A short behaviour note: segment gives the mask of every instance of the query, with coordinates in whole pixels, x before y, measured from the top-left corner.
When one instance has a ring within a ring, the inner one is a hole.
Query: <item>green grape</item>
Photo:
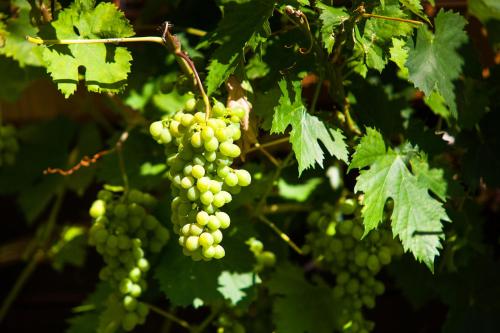
[[[199,245],[199,237],[195,236],[189,236],[186,240],[185,245],[186,249],[187,249],[190,251],[194,251],[198,249]]]
[[[99,191],[98,199],[93,203],[89,212],[95,221],[90,230],[89,241],[103,257],[106,266],[99,273],[99,278],[109,282],[114,291],[109,298],[110,306],[121,307],[122,311],[118,311],[113,325],[121,325],[126,330],[133,330],[137,324],[144,322],[146,314],[138,315],[134,311],[139,309],[140,304],[137,300],[147,287],[146,280],[146,273],[150,270],[149,262],[146,258],[145,245],[151,251],[159,252],[168,240],[169,236],[168,230],[162,226],[156,218],[148,213],[147,208],[152,208],[156,202],[153,197],[131,189],[129,193],[116,198],[108,191]],[[182,205],[182,201],[177,200],[171,205],[179,207]]]
[[[376,256],[372,254],[368,256],[366,264],[367,266],[372,272],[377,273],[380,269],[380,262],[377,256]]]
[[[263,265],[266,266],[274,266],[276,262],[276,259],[275,254],[269,251],[263,251],[263,252],[257,255],[256,258],[258,263]]]
[[[237,175],[234,173],[228,173],[224,179],[225,184],[229,186],[229,187],[233,187],[237,185],[239,180]]]
[[[150,134],[155,138],[158,138],[163,130],[164,129],[162,121],[158,121],[151,123],[149,130],[150,130]]]
[[[106,211],[106,205],[105,201],[101,200],[97,200],[93,202],[89,211],[90,216],[95,219],[99,217],[104,215]]]
[[[216,245],[214,248],[215,252],[213,257],[217,259],[220,259],[224,257],[225,256],[225,252],[224,248],[220,245]]]
[[[350,215],[354,213],[357,207],[357,204],[355,200],[350,198],[348,199],[342,200],[340,203],[340,209],[343,215]]]
[[[391,261],[391,251],[389,247],[384,246],[379,249],[378,258],[380,262],[380,264],[384,265],[388,265]]]
[[[203,248],[207,248],[213,245],[214,243],[214,238],[211,234],[207,232],[203,232],[200,236],[199,239],[199,243]]]
[[[126,313],[123,319],[122,324],[123,329],[128,332],[128,331],[132,331],[138,323],[139,319],[137,314],[133,312],[130,312]]]
[[[221,259],[225,254],[224,249],[218,245],[222,239],[222,233],[220,229],[228,228],[230,224],[230,217],[220,209],[226,204],[232,201],[232,194],[238,193],[242,186],[248,186],[252,180],[248,171],[229,168],[235,158],[241,154],[240,148],[232,142],[241,136],[239,121],[242,111],[227,110],[220,102],[214,101],[214,106],[210,116],[206,119],[204,112],[197,112],[193,114],[180,111],[161,122],[162,130],[167,129],[174,140],[165,144],[167,153],[167,175],[172,183],[172,193],[175,197],[172,203],[172,214],[171,219],[174,225],[173,230],[179,234],[179,244],[184,247],[183,253],[189,256],[194,260],[208,260],[212,258]],[[156,130],[151,131],[154,138],[158,136],[160,129],[159,124]],[[190,100],[187,112],[191,112],[194,102]],[[202,106],[201,102],[195,105],[200,111]]]

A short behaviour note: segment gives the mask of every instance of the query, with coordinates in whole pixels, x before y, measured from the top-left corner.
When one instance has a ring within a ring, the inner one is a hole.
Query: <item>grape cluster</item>
[[[274,253],[270,251],[264,251],[264,247],[262,242],[252,237],[245,243],[249,246],[250,250],[254,255],[256,260],[256,264],[254,268],[255,271],[258,272],[262,271],[265,267],[269,267],[274,266],[276,262],[276,258]]]
[[[16,136],[16,129],[11,125],[2,126],[0,122],[0,167],[3,165],[10,165],[14,164],[15,160],[16,154],[19,148],[18,142]]]
[[[335,205],[326,205],[322,211],[316,211],[310,214],[308,221],[312,231],[306,236],[306,245],[304,250],[311,253],[318,261],[322,267],[329,270],[336,275],[336,284],[332,291],[337,302],[343,305],[339,318],[339,325],[343,331],[355,333],[369,333],[373,328],[374,324],[363,317],[362,308],[374,308],[376,296],[383,294],[385,289],[384,284],[376,279],[376,275],[384,265],[388,265],[391,261],[392,257],[401,255],[403,251],[400,243],[393,239],[391,231],[382,227],[376,230],[372,230],[366,237],[362,239],[364,232],[359,206],[353,198],[343,198]]]
[[[240,148],[233,142],[241,138],[240,121],[245,115],[245,110],[239,107],[227,108],[220,102],[215,102],[208,120],[205,113],[199,110],[201,105],[193,98],[187,101],[183,110],[164,120],[151,123],[150,133],[157,142],[166,146],[166,150],[168,170],[167,174],[172,183],[172,214],[171,219],[174,225],[174,232],[179,235],[179,243],[183,248],[183,253],[195,260],[210,260],[224,257],[225,251],[221,244],[223,236],[221,230],[230,227],[230,216],[220,209],[232,200],[232,194],[239,194],[241,187],[250,185],[251,177],[247,170],[231,168],[232,160],[240,155]]]
[[[98,194],[98,199],[94,201],[90,209],[90,215],[94,220],[89,233],[89,242],[104,259],[105,267],[101,269],[99,276],[101,280],[108,281],[114,290],[108,301],[108,305],[118,309],[118,314],[114,316],[115,321],[110,323],[111,327],[121,325],[125,331],[132,331],[137,324],[143,324],[149,310],[146,305],[138,301],[138,298],[147,287],[145,276],[151,266],[146,257],[147,252],[159,252],[169,239],[169,232],[155,217],[146,211],[156,205],[156,199],[150,195],[133,189],[117,198],[111,191],[101,190]],[[110,327],[109,331],[113,331]]]

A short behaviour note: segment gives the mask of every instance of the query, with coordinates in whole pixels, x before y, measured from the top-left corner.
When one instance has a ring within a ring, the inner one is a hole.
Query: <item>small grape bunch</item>
[[[308,220],[311,231],[306,237],[306,243],[305,252],[309,252],[317,259],[319,264],[336,275],[336,284],[333,290],[334,298],[343,305],[339,314],[341,325],[349,324],[349,332],[369,333],[375,325],[362,316],[362,307],[374,308],[376,296],[383,294],[385,288],[383,283],[374,278],[384,265],[388,265],[394,256],[400,256],[403,252],[401,244],[393,238],[390,229],[383,227],[373,230],[363,239],[364,232],[360,207],[354,198],[342,198],[334,205],[325,205],[323,209],[310,214]]]
[[[220,259],[225,256],[225,251],[221,244],[223,237],[222,231],[230,226],[231,218],[221,208],[232,200],[232,195],[240,192],[241,188],[251,184],[251,176],[248,171],[231,167],[233,160],[241,154],[240,148],[234,142],[241,137],[240,122],[245,115],[245,110],[239,107],[227,108],[216,100],[208,119],[205,112],[199,111],[201,105],[192,97],[186,103],[184,108],[171,117],[151,124],[150,133],[158,143],[165,145],[168,170],[167,175],[172,184],[172,214],[171,219],[174,226],[174,232],[179,235],[179,243],[183,248],[183,253],[196,261],[203,260]]]
[[[11,125],[7,125],[3,126],[0,122],[0,167],[4,165],[13,165],[15,162],[16,155],[19,149],[16,133],[16,129]]]
[[[101,280],[109,282],[114,290],[108,300],[108,307],[115,309],[113,319],[108,325],[110,333],[120,325],[126,331],[132,331],[137,324],[144,324],[148,311],[147,306],[137,300],[146,288],[146,275],[150,267],[147,257],[148,252],[158,253],[169,239],[169,231],[152,215],[147,212],[156,205],[156,199],[150,195],[134,189],[120,196],[106,190],[101,190],[98,194],[98,198],[92,205],[89,212],[94,221],[89,232],[89,244],[95,246],[98,253],[102,255],[105,265],[100,271],[99,276]]]
[[[266,267],[270,267],[274,266],[276,262],[276,258],[274,252],[264,250],[264,246],[262,242],[252,237],[245,242],[249,247],[250,251],[254,254],[256,260],[256,264],[254,268],[255,271],[258,272],[262,271]]]

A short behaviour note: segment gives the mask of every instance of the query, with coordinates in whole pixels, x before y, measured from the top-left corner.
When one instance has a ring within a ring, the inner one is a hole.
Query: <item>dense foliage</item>
[[[470,0],[457,8],[432,0],[335,1],[305,0],[126,1],[66,0],[13,0],[0,2],[0,191],[4,228],[28,233],[32,239],[14,260],[27,260],[18,278],[6,281],[0,313],[0,329],[17,307],[15,301],[38,267],[48,262],[65,276],[75,270],[98,285],[62,324],[68,333],[144,331],[323,333],[328,332],[497,332],[500,307],[499,208],[500,189],[499,85],[500,41],[500,7],[495,0]],[[2,249],[16,244],[16,236],[2,232]],[[60,323],[60,316],[44,319]]]

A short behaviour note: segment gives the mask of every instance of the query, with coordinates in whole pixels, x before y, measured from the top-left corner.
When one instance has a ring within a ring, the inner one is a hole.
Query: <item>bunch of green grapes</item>
[[[306,236],[306,242],[305,251],[310,252],[322,267],[329,270],[336,275],[336,284],[333,290],[334,298],[343,305],[339,320],[342,331],[349,332],[369,333],[373,328],[374,324],[363,317],[362,309],[375,307],[375,297],[384,293],[384,284],[376,279],[376,275],[384,265],[388,265],[391,261],[393,256],[400,256],[403,251],[399,242],[392,238],[391,231],[382,227],[376,230],[372,230],[366,237],[362,238],[364,232],[361,215],[360,208],[355,200],[342,198],[335,206],[328,205],[321,211],[315,211],[307,218],[312,231]]]
[[[90,214],[93,219],[89,234],[89,242],[103,258],[105,263],[99,274],[101,280],[108,281],[114,290],[108,301],[108,306],[116,309],[113,319],[108,325],[107,332],[113,332],[120,324],[125,331],[132,331],[137,324],[144,323],[148,310],[147,306],[138,300],[142,293],[147,287],[145,278],[150,266],[146,256],[148,252],[159,252],[169,239],[169,232],[155,217],[147,212],[156,204],[156,199],[150,195],[133,189],[119,197],[107,190],[101,190],[98,194],[98,199],[91,205]]]
[[[246,244],[250,247],[250,251],[254,254],[256,260],[256,264],[254,268],[256,272],[262,271],[265,267],[269,267],[274,266],[276,262],[276,258],[274,253],[270,251],[264,251],[264,247],[262,242],[253,237],[246,241]]]
[[[179,235],[179,243],[183,248],[183,253],[195,260],[210,260],[224,257],[225,251],[221,244],[223,236],[221,230],[230,227],[230,216],[220,209],[232,200],[232,195],[240,192],[241,187],[250,185],[251,177],[247,170],[231,168],[234,159],[240,155],[240,149],[234,142],[241,137],[240,122],[245,115],[244,108],[226,108],[221,102],[215,102],[208,120],[205,113],[197,110],[197,101],[193,98],[188,100],[183,110],[168,118],[151,124],[150,131],[154,139],[166,146],[168,177],[172,183],[172,214],[171,219],[174,225],[174,232]]]
[[[0,167],[3,165],[10,165],[14,164],[16,155],[19,147],[16,135],[16,129],[11,125],[2,126],[0,122]]]
[[[245,333],[246,331],[245,327],[239,322],[228,314],[224,313],[222,313],[219,317],[216,323],[217,327],[217,333]]]

